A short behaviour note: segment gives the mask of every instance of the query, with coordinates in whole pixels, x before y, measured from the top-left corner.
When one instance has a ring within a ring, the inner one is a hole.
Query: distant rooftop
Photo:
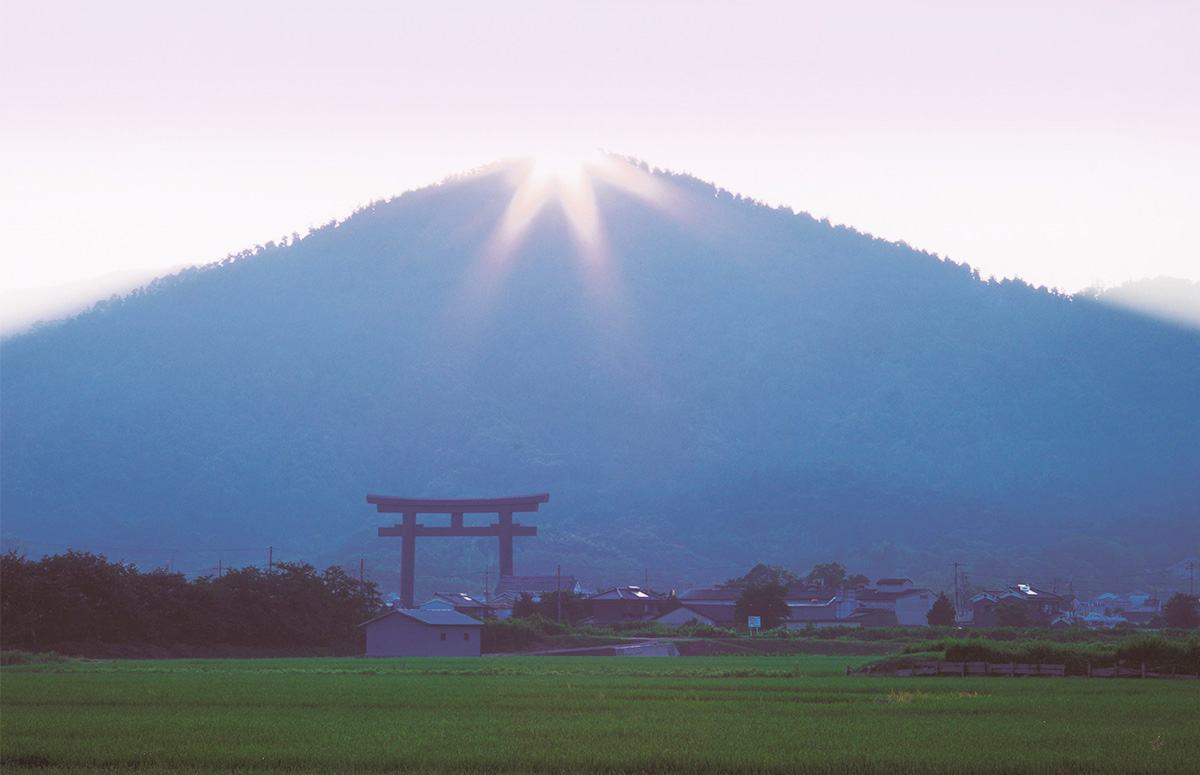
[[[681,608],[703,616],[712,620],[718,625],[730,625],[736,621],[735,607],[731,605],[721,604],[689,603],[685,603]],[[680,609],[675,609],[671,614]]]
[[[621,587],[615,587],[600,593],[590,596],[589,600],[658,600],[663,598],[664,596],[658,593],[635,586],[625,586]]]
[[[407,609],[395,608],[358,625],[364,626],[393,615],[400,615],[431,626],[481,626],[481,621],[452,610],[441,610]]]
[[[569,592],[574,590],[578,583],[574,576],[538,575],[534,576],[502,576],[496,585],[495,594],[500,595],[508,593],[519,594],[523,592],[531,594],[542,594],[554,592],[558,590]]]
[[[434,597],[439,598],[458,607],[479,607],[486,606],[487,604],[462,592],[446,593],[435,592]]]

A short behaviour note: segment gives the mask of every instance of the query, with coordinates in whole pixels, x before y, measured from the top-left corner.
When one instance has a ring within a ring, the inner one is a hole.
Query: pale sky
[[[985,275],[1014,276],[1071,291],[1159,274],[1200,280],[1200,43],[1200,2],[1135,2],[579,3],[223,2],[69,2],[7,0],[0,10],[0,260],[6,299],[54,297],[38,288],[72,283],[98,294],[117,278],[165,272],[182,264],[203,262],[344,216],[356,207],[501,158],[545,149],[602,148],[716,182],[726,188],[973,264]]]

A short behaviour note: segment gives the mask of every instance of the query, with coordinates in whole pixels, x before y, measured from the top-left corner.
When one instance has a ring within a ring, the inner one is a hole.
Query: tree
[[[846,588],[857,589],[866,587],[871,583],[868,577],[862,574],[852,574],[846,578],[845,584]]]
[[[743,589],[750,586],[769,584],[776,584],[784,586],[799,581],[800,577],[794,573],[782,567],[759,563],[743,576],[726,581],[724,585],[726,587]]]
[[[846,580],[846,569],[838,562],[827,563],[815,565],[807,576],[808,581],[819,582],[824,589],[835,589],[842,586]]]
[[[322,647],[353,654],[362,635],[357,625],[375,615],[382,607],[376,585],[353,578],[336,565],[319,574],[308,564],[280,562],[272,574],[253,567],[227,570],[219,579],[208,576],[189,581],[183,574],[162,569],[141,572],[134,565],[109,561],[101,555],[73,551],[32,561],[11,552],[0,556],[0,644],[5,648],[51,648],[61,644],[125,644],[166,646],[213,644],[264,647]]]
[[[559,592],[546,592],[540,594],[536,599],[527,593],[522,593],[518,600],[513,603],[512,618],[528,618],[536,616],[551,622],[557,621],[559,612],[558,601]],[[562,591],[561,595],[562,601],[561,611],[563,622],[572,624],[590,615],[590,605],[586,597],[570,591]]]
[[[515,619],[519,619],[528,618],[538,614],[538,607],[532,596],[526,592],[522,592],[518,598],[513,604],[511,617]]]
[[[1200,625],[1200,599],[1181,593],[1176,593],[1166,603],[1163,610],[1163,618],[1168,627],[1181,629],[1191,629]]]
[[[1025,605],[1021,603],[1013,601],[1005,601],[996,606],[995,611],[997,619],[997,623],[1001,626],[1016,627],[1025,627],[1029,625],[1029,619],[1028,612]]]
[[[786,598],[786,588],[778,582],[752,585],[744,587],[735,605],[735,613],[740,623],[744,623],[749,616],[761,616],[763,629],[772,629],[787,621],[789,614]]]
[[[954,626],[956,619],[956,611],[952,603],[944,592],[940,592],[934,602],[932,606],[927,613],[927,623],[933,626]]]

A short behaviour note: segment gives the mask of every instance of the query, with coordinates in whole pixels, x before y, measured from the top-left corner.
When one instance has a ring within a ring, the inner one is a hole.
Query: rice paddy
[[[1200,682],[1115,679],[845,677],[845,667],[860,664],[864,657],[803,655],[794,657],[580,658],[181,660],[52,663],[7,667],[0,671],[0,763],[6,773],[118,771],[227,772],[914,772],[1135,771],[1193,772],[1200,757]]]

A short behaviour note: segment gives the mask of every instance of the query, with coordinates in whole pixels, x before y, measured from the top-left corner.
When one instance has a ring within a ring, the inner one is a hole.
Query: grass
[[[862,656],[675,658],[671,659],[491,657],[474,660],[398,659],[194,660],[26,664],[0,670],[0,764],[5,772],[150,769],[159,771],[468,772],[763,772],[832,771],[847,772],[1192,771],[1200,757],[1200,687],[1194,682],[1064,679],[900,679],[844,677],[844,669],[862,662]]]

